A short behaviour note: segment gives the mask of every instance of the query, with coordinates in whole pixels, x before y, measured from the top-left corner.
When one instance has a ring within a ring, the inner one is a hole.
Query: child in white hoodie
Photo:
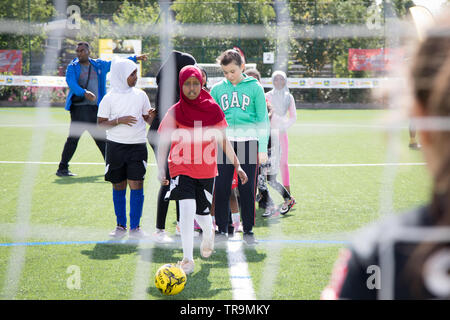
[[[135,87],[137,80],[137,65],[130,60],[117,58],[113,60],[111,67],[111,84],[112,90],[106,94],[99,106],[98,115],[98,124],[106,129],[106,159],[105,180],[111,182],[113,186],[113,200],[117,223],[116,229],[111,232],[110,236],[116,238],[123,238],[127,232],[126,201],[126,189],[128,184],[130,188],[130,226],[129,237],[138,239],[148,236],[141,229],[139,225],[144,201],[143,182],[145,176],[147,163],[146,130],[146,122],[150,125],[154,117],[154,111],[145,92]]]

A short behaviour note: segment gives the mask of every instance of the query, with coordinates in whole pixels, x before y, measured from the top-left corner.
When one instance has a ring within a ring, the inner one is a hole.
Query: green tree
[[[177,22],[183,24],[209,24],[218,25],[222,24],[231,25],[242,24],[267,26],[275,19],[275,12],[273,6],[265,0],[235,1],[226,2],[211,0],[206,1],[190,0],[177,0],[172,3],[171,9]],[[217,38],[212,33],[210,37],[200,39],[191,37],[177,37],[174,42],[174,47],[190,53],[196,58],[198,62],[209,63],[213,63],[223,50],[238,46],[245,52],[247,61],[257,63],[260,70],[262,69],[262,57],[264,49],[272,44],[270,39],[240,39],[239,35],[234,34],[230,34],[228,30],[224,27],[222,38]]]
[[[49,22],[56,14],[56,13],[51,0],[2,0],[0,3],[0,19],[5,20],[13,20],[21,22],[24,24],[24,28],[26,31],[31,24],[40,24]],[[5,34],[5,33],[0,34],[0,49],[14,49],[23,51],[23,72],[27,74],[30,70],[30,61],[33,56],[39,56],[44,51],[43,44],[46,37],[43,31],[38,35]],[[32,31],[36,31],[34,26]]]
[[[125,0],[120,2],[106,1],[88,4],[84,1],[80,1],[81,9],[81,27],[79,32],[74,36],[66,39],[66,51],[69,56],[75,56],[74,48],[76,43],[81,40],[89,42],[92,47],[92,55],[95,56],[99,51],[98,44],[100,39],[142,39],[142,52],[149,55],[149,62],[143,64],[142,75],[155,74],[155,67],[151,61],[159,61],[159,38],[156,36],[147,37],[142,35],[142,31],[148,28],[153,28],[159,15],[159,10],[158,1],[146,1],[142,0],[130,1]],[[91,12],[86,14],[83,12]]]
[[[319,76],[321,71],[325,65],[331,65],[333,73],[337,76],[344,77],[363,76],[363,74],[348,71],[347,67],[348,53],[348,48],[378,48],[382,43],[381,39],[384,35],[381,26],[373,26],[380,29],[380,37],[374,38],[339,38],[338,34],[328,38],[308,38],[305,32],[305,37],[299,38],[292,40],[291,64],[299,64],[304,66],[306,71],[305,76]],[[374,1],[360,0],[319,0],[314,2],[310,1],[291,2],[290,7],[291,15],[296,24],[307,26],[312,26],[315,30],[319,30],[325,26],[345,26],[358,25],[364,28],[369,20],[371,15],[377,15],[376,20],[381,21],[381,12],[375,10]]]

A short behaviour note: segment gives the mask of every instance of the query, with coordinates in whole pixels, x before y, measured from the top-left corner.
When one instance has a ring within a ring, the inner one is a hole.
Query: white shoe
[[[243,228],[242,223],[238,222],[234,223],[233,222],[234,232],[238,232],[242,233],[243,232]]]
[[[127,233],[127,229],[124,227],[118,225],[113,231],[109,233],[109,236],[113,238],[119,239],[123,238],[126,234]]]
[[[195,265],[194,261],[190,261],[186,259],[182,259],[184,260],[178,262],[176,266],[181,268],[186,273],[184,274],[189,274],[193,272],[194,270]]]
[[[166,231],[164,230],[157,229],[157,230],[154,234],[154,238],[155,242],[160,243],[173,243],[174,241],[173,239],[169,237]]]
[[[206,237],[206,232],[203,232],[203,236],[202,241],[200,246],[200,250],[201,256],[205,258],[209,258],[212,254],[214,250],[214,238],[215,234],[214,230],[211,229],[210,236],[208,237]]]
[[[136,239],[134,240],[142,239],[146,239],[150,237],[148,233],[144,232],[139,226],[133,229],[130,229],[129,234],[129,239]]]

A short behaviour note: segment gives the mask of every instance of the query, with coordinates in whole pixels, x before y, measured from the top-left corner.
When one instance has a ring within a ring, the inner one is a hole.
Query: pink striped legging
[[[288,135],[286,131],[280,131],[279,136],[279,141],[281,150],[280,163],[279,165],[280,169],[281,176],[282,182],[284,186],[290,186],[289,170],[288,163]]]

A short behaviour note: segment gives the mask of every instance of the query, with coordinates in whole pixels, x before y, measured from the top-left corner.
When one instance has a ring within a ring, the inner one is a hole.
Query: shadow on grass
[[[262,227],[267,227],[270,225],[279,223],[280,216],[276,217],[262,217],[262,214],[266,211],[263,209],[258,209],[260,208],[256,209],[255,228]],[[254,230],[256,234],[258,233],[256,232],[258,231]]]
[[[222,269],[218,272],[227,279],[224,283],[229,284],[228,263],[228,259],[226,249],[218,247],[210,258],[206,259],[199,257],[198,248],[194,250],[194,258],[197,263],[194,272],[187,277],[187,282],[183,291],[177,295],[173,296],[165,296],[160,293],[153,283],[147,289],[147,293],[154,298],[175,300],[192,299],[211,299],[223,291],[230,292],[230,287],[218,288],[212,288],[212,282],[208,279],[212,270]],[[182,248],[165,248],[155,247],[147,250],[153,250],[152,255],[143,253],[141,257],[147,257],[151,256],[152,262],[158,268],[164,264],[170,263],[173,264],[182,259]],[[248,249],[244,247],[247,262],[258,262],[265,259],[266,254],[257,252],[256,250]],[[200,270],[197,269],[200,265]]]
[[[137,250],[138,245],[135,243],[125,243],[121,244],[113,243],[100,243],[95,245],[95,247],[91,250],[84,250],[80,253],[87,256],[91,259],[100,260],[108,260],[119,259],[120,255],[137,253],[138,249]]]
[[[230,288],[212,288],[212,282],[208,279],[211,269],[216,267],[214,263],[202,263],[200,270],[195,269],[195,272],[187,276],[187,281],[185,287],[182,292],[176,295],[172,296],[165,296],[158,290],[154,284],[150,285],[147,289],[147,293],[154,298],[176,300],[199,299],[210,299],[218,294],[223,291],[229,292]]]
[[[104,177],[104,175],[97,175],[95,176],[90,176],[80,177],[76,176],[66,177],[59,177],[54,180],[54,183],[64,185],[68,184],[87,183],[103,183],[105,182]]]
[[[262,214],[266,211],[263,209],[258,209],[260,208],[256,209],[255,228],[262,227],[267,227],[270,225],[277,224],[281,222],[280,218],[281,219],[286,219],[290,217],[295,215],[296,208],[291,209],[291,210],[284,215],[280,215],[273,217],[262,217]]]

